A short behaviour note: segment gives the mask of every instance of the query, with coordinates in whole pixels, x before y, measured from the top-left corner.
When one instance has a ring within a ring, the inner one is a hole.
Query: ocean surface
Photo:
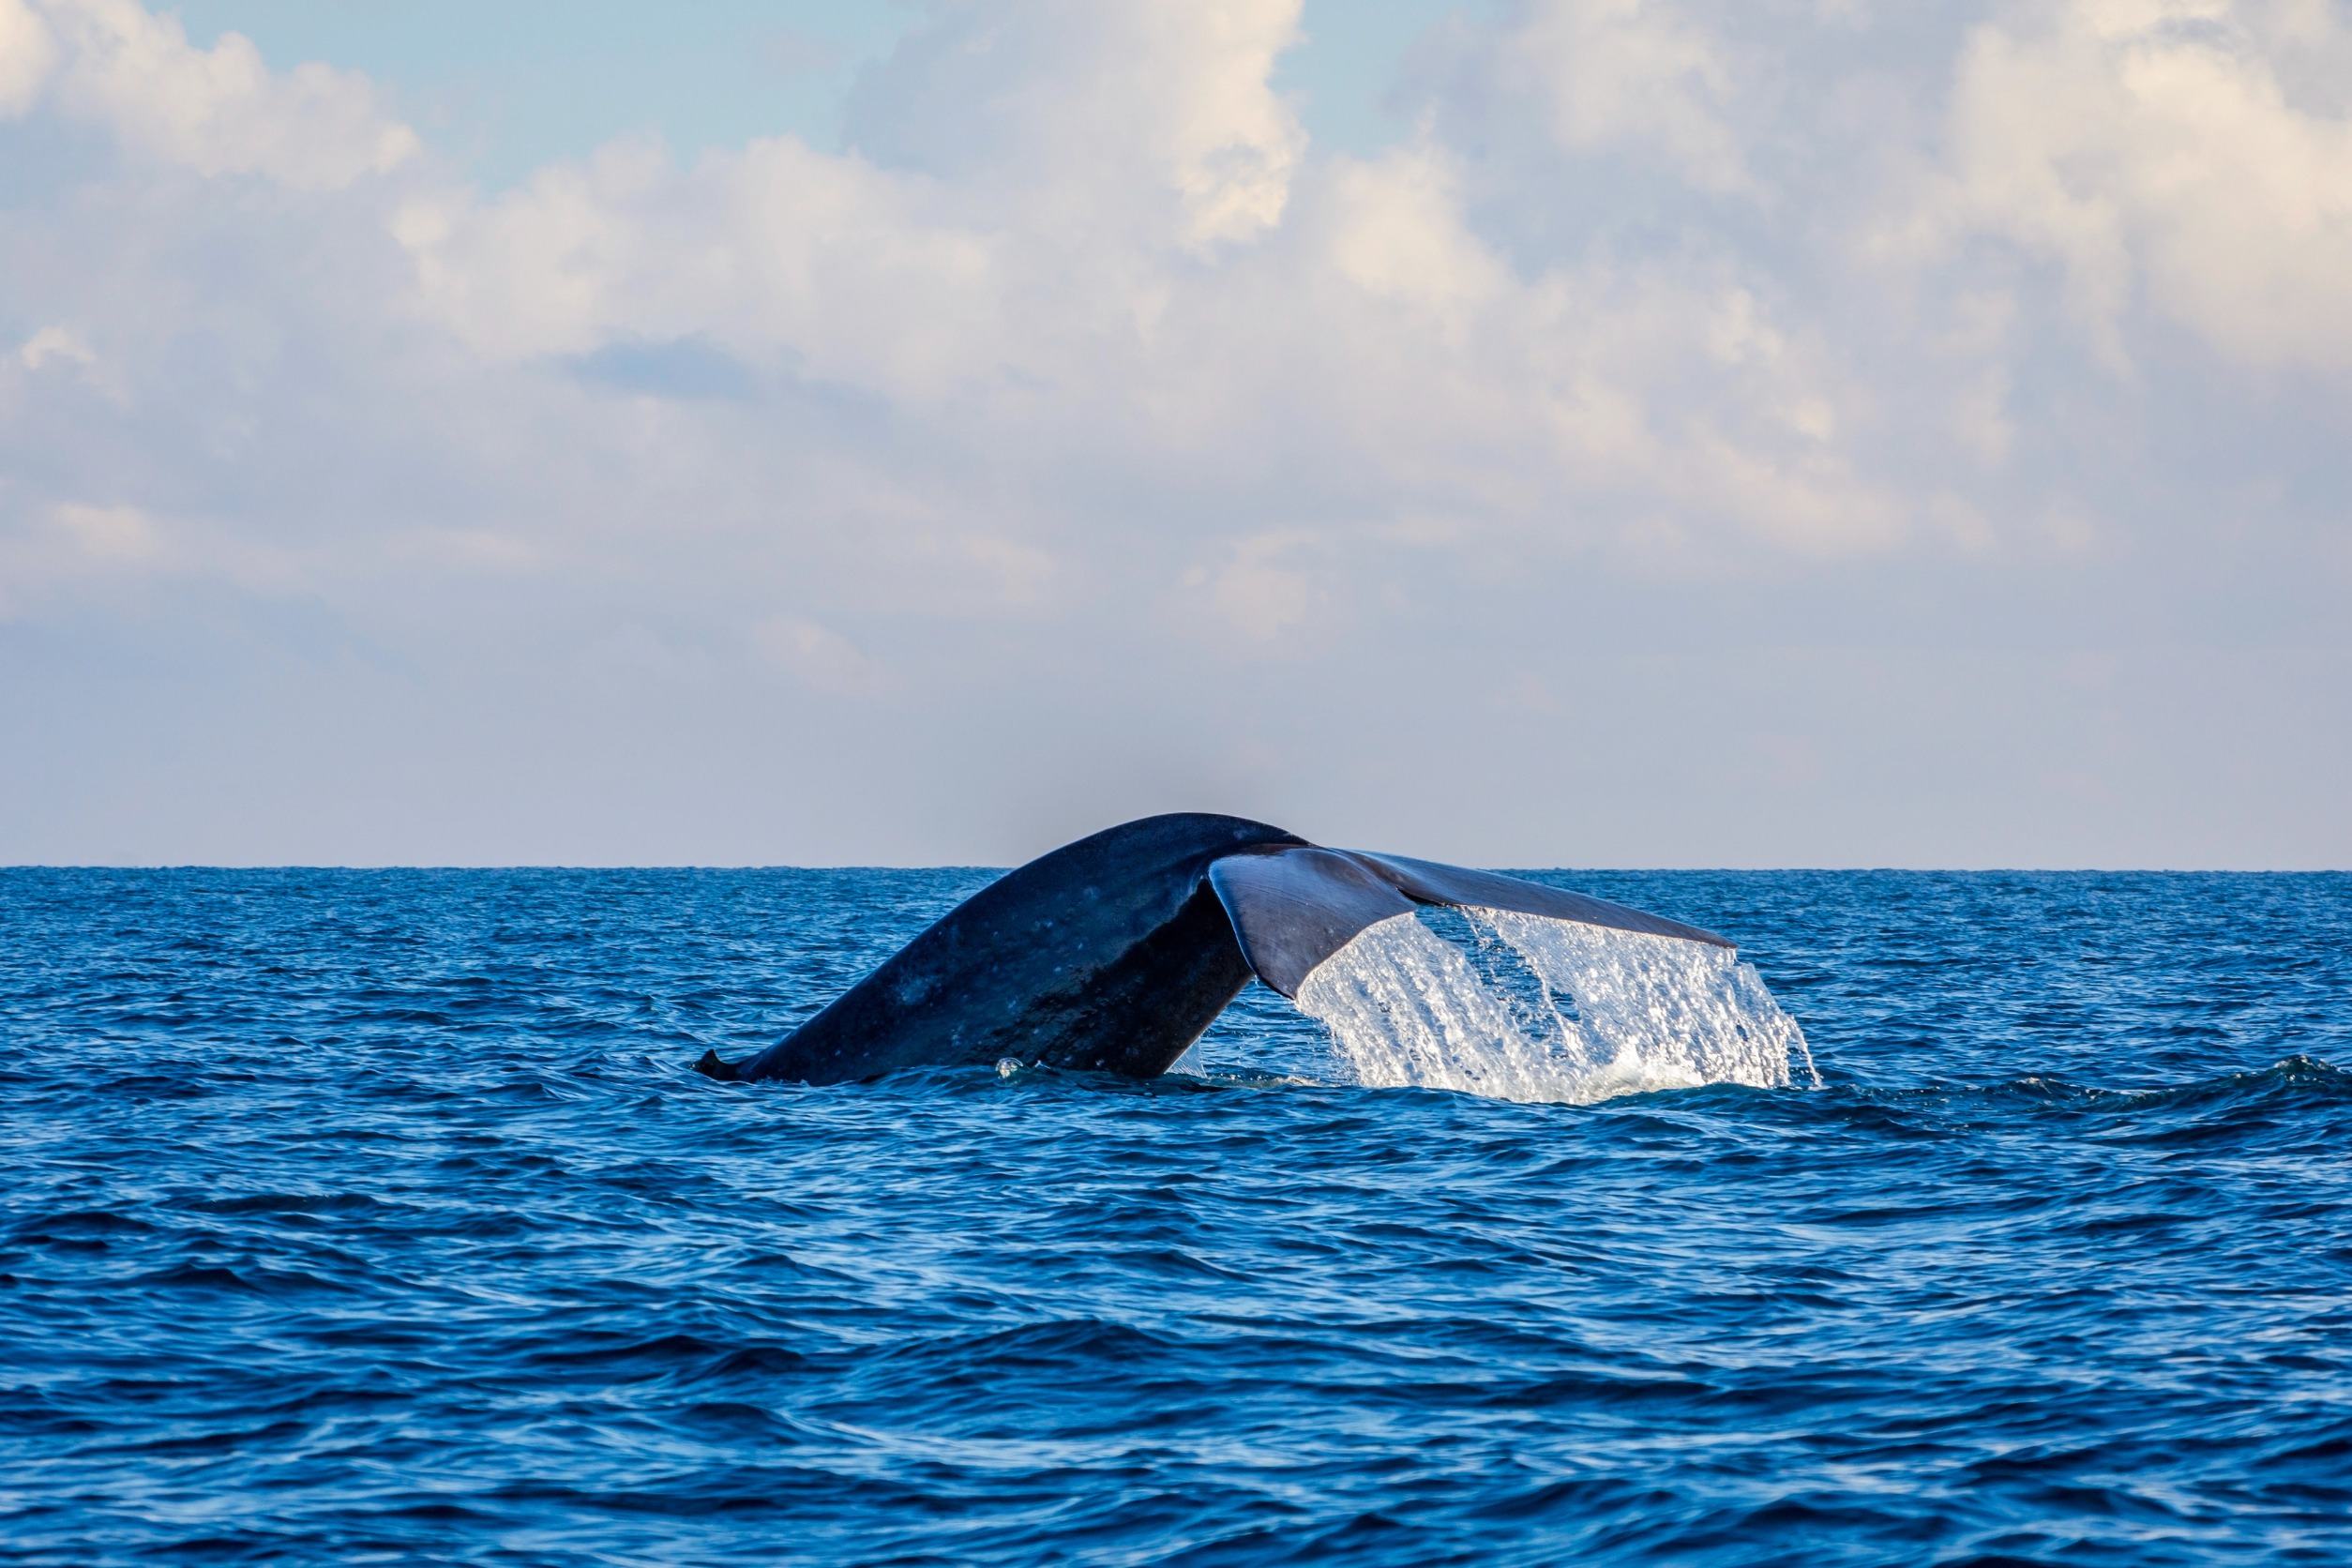
[[[1143,1084],[1004,1064],[827,1088],[711,1083],[688,1064],[761,1048],[990,875],[983,871],[0,871],[0,1561],[14,1563],[984,1564],[2345,1563],[2352,1540],[2352,876],[1546,872],[1546,879],[1727,933],[1803,1033],[1781,1088],[1731,1081],[1533,1101],[1450,1089],[1368,1086],[1322,1025],[1256,988],[1202,1041],[1195,1071]]]

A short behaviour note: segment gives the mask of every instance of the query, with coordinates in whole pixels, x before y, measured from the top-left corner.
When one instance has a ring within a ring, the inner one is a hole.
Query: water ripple
[[[2337,1562],[2352,1534],[2352,878],[2109,875],[1586,874],[1567,883],[1734,933],[1812,1042],[1821,1090],[1714,1085],[1571,1107],[1318,1081],[1316,1027],[1270,993],[1250,992],[1203,1044],[1203,1075],[1140,1085],[1050,1071],[927,1070],[836,1089],[711,1084],[689,1063],[756,1050],[986,878],[982,872],[12,872],[0,887],[0,1561],[70,1565],[154,1561],[1401,1563]]]

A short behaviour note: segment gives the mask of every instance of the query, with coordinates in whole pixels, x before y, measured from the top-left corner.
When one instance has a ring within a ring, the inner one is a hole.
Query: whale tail
[[[733,1065],[707,1050],[696,1069],[719,1081],[785,1078],[820,1084],[871,1078],[901,1066],[1034,1063],[1148,1078],[1162,1075],[1255,976],[1294,1001],[1307,976],[1369,927],[1425,904],[1490,909],[1731,947],[1724,937],[1635,910],[1502,875],[1395,856],[1323,849],[1274,825],[1205,813],[1143,818],[1078,840],[1016,869],[964,901],[775,1047]]]

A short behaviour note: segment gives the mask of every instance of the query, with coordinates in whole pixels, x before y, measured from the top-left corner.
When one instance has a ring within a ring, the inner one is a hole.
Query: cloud
[[[1279,436],[1324,452],[1333,466],[1453,493],[1459,510],[1514,527],[1613,507],[1619,492],[1669,489],[1692,536],[1781,544],[1808,554],[1883,548],[1886,508],[1847,458],[1822,447],[1837,415],[1821,345],[1800,346],[1732,268],[1697,266],[1680,279],[1648,276],[1593,258],[1523,273],[1473,229],[1453,151],[1427,142],[1370,161],[1335,158],[1294,177],[1296,129],[1263,84],[1275,51],[1295,30],[1294,6],[1215,7],[1174,36],[1161,8],[1033,6],[979,12],[949,7],[888,75],[922,148],[957,93],[985,92],[982,126],[1008,99],[1023,105],[1017,124],[905,168],[775,139],[679,168],[656,143],[619,143],[484,205],[460,192],[420,192],[393,224],[415,264],[415,308],[489,357],[637,368],[648,343],[692,343],[701,361],[849,387],[1049,465],[1074,450],[1148,475],[1183,454],[1215,450],[1228,464]],[[1683,395],[1693,378],[1720,385],[1729,370],[1735,394]],[[1073,245],[1073,184],[1090,227]],[[1081,43],[1096,52],[1083,71],[1066,58]],[[1090,85],[1070,101],[1064,68]]]
[[[53,363],[69,364],[87,369],[97,366],[97,356],[72,329],[61,324],[53,324],[40,329],[27,339],[19,351],[19,361],[28,369],[37,370]]]
[[[1250,644],[1272,644],[1302,631],[1317,616],[1327,611],[1326,596],[1309,564],[1319,544],[1313,535],[1289,531],[1250,537],[1229,547],[1218,565],[1193,569],[1183,581],[1184,610],[1206,620],[1212,641],[1237,636]]]
[[[0,118],[21,117],[32,108],[55,64],[57,51],[55,41],[40,14],[25,0],[0,0]]]
[[[366,79],[310,63],[283,75],[270,72],[249,40],[231,32],[207,52],[191,47],[176,17],[152,15],[134,0],[31,0],[43,10],[66,57],[53,90],[66,114],[106,128],[129,150],[204,175],[254,174],[304,190],[330,190],[397,167],[418,152],[419,142],[410,128],[381,115]],[[0,10],[0,30],[11,25]]]
[[[1638,822],[1651,859],[1780,832],[1739,794],[1762,734],[1839,760],[1803,791],[1818,842],[1869,821],[1893,844],[1938,831],[1841,792],[1896,787],[1860,764],[1887,712],[1965,716],[1910,743],[1982,786],[1952,820],[2005,822],[2011,729],[2076,634],[2177,649],[2183,623],[2331,647],[2344,480],[2344,106],[2322,60],[2351,48],[2327,8],[2085,3],[2058,9],[1758,8],[1699,0],[1535,0],[1437,29],[1395,93],[1412,129],[1361,158],[1316,148],[1273,78],[1300,32],[1297,0],[1172,7],[1138,0],[940,0],[853,94],[843,151],[776,136],[681,160],[651,133],[588,149],[493,194],[470,187],[350,71],[269,68],[241,38],[195,49],[172,17],[121,0],[0,0],[0,146],[22,178],[1,211],[0,571],[13,637],[114,640],[163,671],[317,670],[331,710],[410,711],[540,782],[602,777],[580,748],[618,744],[689,792],[733,768],[792,776],[793,795],[705,813],[742,827],[777,813],[852,855],[965,853],[1043,777],[1111,811],[1147,778],[1227,779],[1237,809],[1304,805],[1368,841],[1383,810],[1436,813],[1470,785],[1402,760],[1479,754],[1495,854],[1572,853],[1560,822]],[[357,699],[327,650],[357,647],[383,686]],[[2282,401],[2257,380],[2287,371],[2318,395]],[[1544,702],[1486,701],[1499,670]]]
[[[983,192],[991,205],[1024,208],[1027,222],[1085,249],[1139,220],[1196,249],[1249,240],[1279,223],[1306,140],[1295,114],[1268,83],[1276,56],[1299,40],[1301,0],[1208,0],[1180,8],[1120,0],[1021,0],[1010,5],[946,0],[861,87],[852,113],[852,137],[870,158],[932,173]]]
[[[885,690],[890,683],[886,671],[839,633],[807,618],[786,614],[770,617],[759,625],[753,636],[761,652],[775,664],[815,690],[834,695],[864,697]]]
[[[993,242],[943,216],[932,182],[817,152],[788,137],[679,170],[657,144],[617,143],[580,167],[559,167],[486,207],[445,189],[419,196],[398,215],[394,230],[415,258],[418,309],[451,327],[475,351],[505,359],[592,352],[619,340],[702,340],[764,359],[797,354],[811,370],[901,394],[941,391],[991,359]]]
[[[16,615],[29,603],[102,578],[141,573],[165,564],[165,542],[154,520],[135,506],[57,503],[0,534],[0,621]]]
[[[2333,9],[2314,5],[2264,8],[2209,0],[2076,0],[2024,23],[1990,23],[1972,31],[1956,69],[1947,172],[1928,220],[1947,235],[1994,234],[2060,264],[2073,313],[2114,360],[2123,358],[2122,318],[2140,297],[2243,365],[2352,370],[2352,293],[2344,286],[2345,256],[2352,255],[2352,122],[2341,102],[2315,108],[2295,102],[2286,86],[2292,55],[2344,58],[2348,38]]]
[[[1552,128],[1563,147],[1579,154],[1621,145],[1651,148],[1672,162],[1694,186],[1713,192],[1745,191],[1753,186],[1736,136],[1716,109],[1735,89],[1735,74],[1722,38],[1662,0],[1549,0],[1532,7],[1506,48],[1518,70],[1549,103]]]
[[[153,523],[137,507],[122,506],[104,507],[63,503],[52,509],[52,520],[80,553],[95,561],[112,565],[138,563],[158,555],[161,545]]]

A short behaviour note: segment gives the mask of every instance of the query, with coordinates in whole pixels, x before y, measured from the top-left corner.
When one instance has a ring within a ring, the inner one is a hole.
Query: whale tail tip
[[[714,1049],[706,1049],[703,1055],[694,1065],[694,1070],[720,1083],[739,1081],[739,1075],[734,1065],[722,1060]]]

